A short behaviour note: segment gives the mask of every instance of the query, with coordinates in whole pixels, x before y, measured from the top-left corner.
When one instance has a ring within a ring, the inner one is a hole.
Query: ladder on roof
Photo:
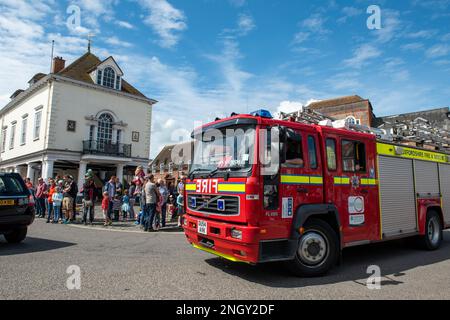
[[[450,131],[441,128],[435,127],[426,119],[420,118],[410,121],[399,121],[394,123],[386,122],[377,128],[349,123],[347,120],[338,120],[304,106],[301,110],[291,113],[280,113],[280,119],[282,120],[298,122],[308,124],[313,124],[327,126],[331,126],[337,128],[372,134],[376,136],[378,140],[389,142],[394,142],[399,144],[419,147],[423,147],[440,151],[450,152]]]

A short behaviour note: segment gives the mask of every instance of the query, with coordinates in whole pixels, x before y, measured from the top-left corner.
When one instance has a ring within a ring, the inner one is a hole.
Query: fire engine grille
[[[190,210],[202,213],[220,215],[239,215],[240,210],[239,207],[239,197],[233,196],[209,195],[188,195],[187,204]]]

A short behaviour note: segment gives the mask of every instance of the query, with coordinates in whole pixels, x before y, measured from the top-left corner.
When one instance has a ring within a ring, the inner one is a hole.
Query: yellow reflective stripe
[[[233,256],[217,252],[217,251],[207,248],[199,246],[195,244],[193,244],[193,247],[199,250],[201,250],[218,256],[234,262],[240,262],[249,264],[249,262],[238,259]]]
[[[311,176],[310,179],[310,183],[313,184],[323,184],[323,177],[319,177]]]
[[[234,184],[228,183],[219,183],[218,188],[219,193],[222,192],[228,192],[241,193],[245,193],[246,189],[246,184],[244,183],[238,183]]]
[[[195,183],[193,184],[194,183],[190,183],[186,184],[186,187],[185,187],[187,191],[196,191],[196,187],[197,188]]]
[[[281,178],[281,183],[284,184],[310,184],[319,185],[323,184],[323,177],[319,176],[296,175],[282,175]]]
[[[346,185],[350,184],[350,178],[346,177],[334,177],[334,184],[339,185]]]
[[[450,163],[450,157],[446,154],[430,151],[393,145],[382,143],[377,143],[377,153],[380,155],[392,156],[401,158],[414,159],[442,163]]]
[[[309,176],[291,175],[282,175],[281,179],[281,183],[286,184],[310,184],[310,178]]]
[[[377,181],[376,179],[366,178],[362,178],[361,180],[361,184],[364,185],[374,186],[377,185]]]

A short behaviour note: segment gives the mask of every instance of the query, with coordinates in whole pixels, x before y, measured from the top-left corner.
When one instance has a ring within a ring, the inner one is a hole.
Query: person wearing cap
[[[63,210],[65,214],[65,217],[64,224],[69,224],[74,217],[74,201],[76,196],[78,192],[77,187],[75,183],[70,175],[66,175],[65,177],[65,181],[66,181],[64,190],[63,195]]]

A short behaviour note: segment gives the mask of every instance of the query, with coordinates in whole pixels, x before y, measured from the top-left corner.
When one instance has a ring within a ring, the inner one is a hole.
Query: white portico
[[[11,97],[11,102],[0,110],[0,170],[17,172],[36,181],[39,176],[46,178],[71,174],[81,183],[87,170],[92,169],[101,181],[115,175],[122,179],[132,172],[139,164],[147,168],[150,152],[150,138],[152,114],[152,107],[157,101],[148,98],[124,80],[124,73],[112,56],[102,61],[92,54],[88,52],[66,67],[63,58],[55,58],[52,74],[37,74],[30,80],[28,89],[16,91]]]

